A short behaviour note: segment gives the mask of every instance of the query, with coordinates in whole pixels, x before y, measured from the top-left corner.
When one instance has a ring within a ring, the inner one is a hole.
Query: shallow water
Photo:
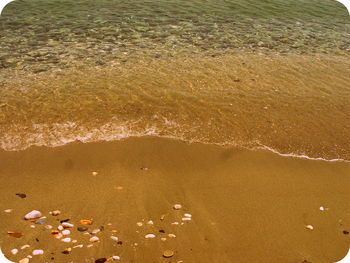
[[[34,1],[11,2],[5,9],[0,20],[0,88],[0,147],[9,150],[24,149],[32,145],[58,146],[76,140],[85,141],[113,140],[133,136],[153,135],[180,139],[185,141],[253,148],[266,147],[281,153],[328,159],[349,159],[350,110],[349,105],[350,93],[349,86],[350,70],[349,55],[350,23],[345,8],[336,1],[299,1],[291,3],[285,0],[263,1],[129,1]]]

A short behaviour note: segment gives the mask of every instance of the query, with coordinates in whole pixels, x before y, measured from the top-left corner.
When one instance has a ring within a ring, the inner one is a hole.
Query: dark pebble
[[[62,223],[70,221],[70,219],[63,219],[65,220],[60,220],[60,223]]]
[[[349,233],[349,231],[345,230],[344,229],[343,234],[348,235]]]
[[[105,258],[98,258],[100,259],[96,259],[95,262],[96,263],[103,263],[107,261],[107,259]]]
[[[83,226],[81,226],[77,228],[78,231],[83,232],[88,230],[88,228]]]
[[[117,243],[118,245],[122,245],[124,243],[122,241],[118,241]]]
[[[104,231],[105,227],[104,229],[104,226],[100,226],[99,230],[100,229],[102,231]]]
[[[61,254],[67,254],[71,253],[67,250],[65,250],[61,252],[63,253]]]
[[[17,196],[21,198],[26,198],[26,194],[22,193],[16,193]]]
[[[161,229],[161,230],[158,231],[161,233],[165,233],[165,231]]]

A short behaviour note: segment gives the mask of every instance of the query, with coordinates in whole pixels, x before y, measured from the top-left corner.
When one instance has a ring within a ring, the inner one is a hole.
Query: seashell
[[[93,176],[97,176],[98,174],[99,173],[95,171],[93,172],[92,173]]]
[[[53,236],[57,239],[60,239],[64,236],[60,233],[57,234]]]

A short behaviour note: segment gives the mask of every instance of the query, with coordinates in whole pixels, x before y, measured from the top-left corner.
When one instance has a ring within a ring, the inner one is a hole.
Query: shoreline
[[[350,228],[348,202],[350,195],[348,188],[350,164],[342,162],[322,162],[278,156],[272,152],[256,151],[199,144],[190,144],[170,139],[144,137],[112,142],[74,143],[55,148],[35,147],[19,152],[8,152],[0,151],[1,197],[4,201],[0,206],[0,216],[1,246],[4,253],[12,259],[19,259],[29,254],[35,249],[44,249],[44,255],[34,256],[29,262],[41,262],[51,256],[57,261],[92,262],[99,258],[121,256],[121,261],[166,262],[232,262],[232,257],[237,262],[301,262],[317,262],[326,263],[335,262],[345,255],[349,245],[349,235],[342,233]],[[61,242],[52,236],[45,226],[49,224],[56,228],[60,220],[67,219],[74,225],[69,236],[85,246],[81,248],[72,248],[75,244]],[[47,219],[43,226],[24,221],[22,216],[34,209],[40,210]],[[76,230],[80,219],[91,219],[95,222],[88,228],[92,231],[103,226],[103,230],[95,235],[86,235]],[[173,225],[174,222],[180,222],[185,213],[192,214],[192,219],[182,225]],[[7,231],[21,232],[25,235],[19,239],[5,235]],[[170,249],[176,254],[170,259],[163,258],[162,253]],[[61,210],[61,215],[53,218],[48,211]],[[21,252],[15,257],[8,252],[15,247]],[[123,244],[114,244],[111,235],[116,235]],[[182,210],[173,210],[174,204],[182,204]],[[88,240],[96,235],[100,241],[93,243]],[[25,193],[27,198],[21,199],[14,193]],[[70,246],[73,250],[68,254],[61,253]],[[155,234],[153,239],[144,238],[149,234]],[[18,249],[28,243],[30,248]],[[7,209],[13,209],[12,213],[3,213]],[[172,233],[176,238],[167,236]],[[151,219],[154,224],[147,224]],[[144,222],[138,227],[137,222]]]

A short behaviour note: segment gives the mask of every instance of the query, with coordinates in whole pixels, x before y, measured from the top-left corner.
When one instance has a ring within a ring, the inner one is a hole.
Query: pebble
[[[21,248],[21,250],[25,249],[30,247],[30,245],[26,244],[25,246],[24,244]]]
[[[113,256],[109,259],[116,260],[120,260],[120,257],[118,256]]]
[[[169,234],[167,235],[171,238],[176,238],[176,235],[174,234]]]
[[[60,233],[62,233],[62,235],[69,235],[71,233],[70,230],[64,230]]]
[[[73,224],[65,222],[63,222],[62,225],[64,228],[72,228],[75,226]]]
[[[12,249],[11,252],[14,256],[15,255],[17,254],[19,250],[17,249]]]
[[[94,222],[92,220],[82,219],[81,221],[80,219],[80,224],[86,225],[90,225]]]
[[[94,235],[95,235],[100,232],[102,231],[99,229],[95,229],[90,233]]]
[[[153,234],[148,234],[144,236],[146,237],[144,238],[148,239],[155,238],[155,235]]]
[[[83,244],[79,244],[81,245],[77,245],[72,248],[82,248],[83,246]]]
[[[51,225],[46,225],[45,228],[49,230],[53,228],[53,226]]]
[[[183,207],[182,206],[181,204],[175,204],[173,207],[173,209],[178,210],[179,210]]]
[[[40,249],[36,249],[38,250],[33,250],[32,255],[35,255],[33,256],[38,255],[43,255],[44,253],[44,251]]]
[[[26,194],[22,193],[16,193],[17,196],[21,198],[26,198]]]
[[[42,217],[38,219],[35,221],[35,224],[44,224],[45,222],[46,217]]]
[[[95,262],[96,263],[103,263],[107,261],[107,259],[105,258],[98,258],[100,259],[96,259]]]
[[[12,209],[7,209],[3,211],[6,213],[10,213],[14,210]]]
[[[83,226],[81,226],[77,228],[78,231],[83,232],[88,230],[88,228]]]
[[[56,234],[53,236],[57,239],[60,239],[64,236],[60,233]]]
[[[32,225],[29,227],[34,228],[35,228],[35,225]]]
[[[71,242],[71,238],[67,237],[68,238],[64,238],[60,241],[68,243]]]
[[[61,231],[65,229],[64,228],[62,225],[60,225],[56,228]]]
[[[40,211],[34,210],[30,212],[25,215],[24,217],[26,220],[35,219],[42,217],[42,215]]]
[[[167,239],[163,237],[162,236],[161,241],[166,241]]]
[[[155,223],[151,220],[150,220],[145,224],[149,225],[153,225]]]
[[[97,176],[98,174],[98,172],[94,172],[96,171],[92,172],[93,177],[94,176]]]
[[[186,218],[182,218],[182,221],[190,221],[192,219],[189,217],[184,217]]]
[[[61,211],[57,210],[53,210],[55,211],[51,211],[50,214],[53,216],[57,216],[61,214]]]
[[[163,257],[168,258],[172,257],[173,255],[174,257],[174,252],[171,250],[165,250],[163,253]]]
[[[23,234],[18,232],[16,232],[8,231],[7,234],[12,237],[19,238],[23,236]]]
[[[24,258],[20,260],[19,263],[29,263],[29,258]]]
[[[77,243],[79,241],[75,240],[72,240],[72,243]]]
[[[137,226],[141,227],[143,224],[142,222],[137,222],[137,224],[136,222]]]
[[[89,241],[91,242],[95,242],[99,241],[99,238],[96,236],[94,236],[90,238]]]
[[[115,236],[111,236],[111,239],[115,241],[118,241],[119,239],[119,238]]]
[[[311,225],[307,225],[304,227],[310,230],[313,230],[315,228]]]
[[[190,217],[191,219],[192,215],[188,213],[185,213],[184,216],[186,217]]]

